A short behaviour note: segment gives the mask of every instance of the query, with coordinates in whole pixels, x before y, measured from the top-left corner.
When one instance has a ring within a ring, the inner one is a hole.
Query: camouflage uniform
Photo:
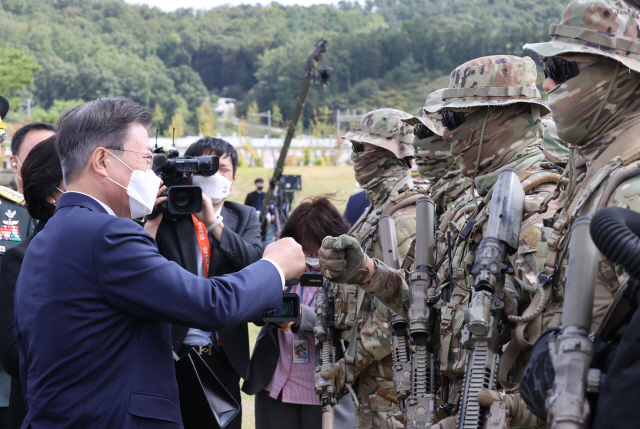
[[[412,182],[406,158],[413,157],[414,151],[410,144],[413,137],[413,127],[400,121],[409,117],[407,113],[392,109],[381,109],[367,114],[355,132],[346,134],[344,138],[357,143],[366,143],[374,145],[375,149],[352,154],[356,178],[368,195],[372,205],[350,231],[371,258],[382,258],[382,250],[377,230],[377,222],[383,209],[388,205],[394,194],[405,185],[411,186]],[[354,326],[358,329],[354,369],[362,375],[367,375],[389,392],[393,392],[391,345],[392,334],[389,314],[385,306],[370,295],[366,294],[359,315],[357,315],[357,285],[332,283],[335,300],[335,328],[339,330],[342,339],[348,342],[352,340]],[[354,388],[359,404],[356,414],[357,427],[361,429],[372,428],[394,428],[403,427],[392,416],[398,412],[397,405],[374,391],[359,378]],[[392,216],[395,222],[398,252],[401,258],[405,257],[415,235],[415,205],[394,212]]]
[[[495,56],[477,59],[459,67],[451,74],[450,87],[443,93],[444,102],[430,108],[433,113],[444,109],[464,109],[466,121],[453,131],[446,130],[443,136],[454,154],[462,176],[473,181],[477,194],[471,189],[462,192],[448,204],[447,211],[441,217],[441,231],[446,233],[449,220],[456,225],[453,235],[453,279],[456,284],[450,302],[440,302],[441,312],[441,356],[439,360],[439,370],[449,388],[440,395],[455,408],[458,404],[467,350],[461,346],[460,337],[464,322],[464,310],[468,304],[471,275],[469,271],[475,257],[475,249],[481,240],[488,216],[487,206],[481,209],[477,206],[493,187],[500,171],[506,168],[512,168],[519,172],[526,195],[525,212],[530,214],[523,224],[519,251],[513,262],[518,280],[509,279],[505,287],[512,299],[507,302],[507,314],[516,315],[518,303],[529,300],[527,294],[523,293],[521,283],[528,285],[535,282],[536,259],[531,255],[538,245],[543,217],[551,213],[539,213],[544,197],[553,190],[560,176],[543,155],[543,131],[539,112],[547,113],[547,108],[541,101],[535,85],[536,73],[533,61],[510,56]],[[377,262],[377,272],[363,288],[391,306],[395,311],[408,307],[403,276]],[[457,232],[462,230],[472,214],[478,225],[466,239],[456,246]],[[448,264],[441,264],[440,275],[446,286],[449,278]],[[478,143],[483,133],[481,150]]]
[[[639,11],[620,1],[606,0],[573,1],[563,13],[560,24],[551,26],[550,35],[554,38],[549,42],[525,45],[525,49],[531,49],[543,57],[555,57],[587,64],[580,67],[579,74],[549,91],[549,105],[556,123],[558,137],[574,147],[587,164],[581,169],[578,157],[574,158],[574,167],[569,169],[569,183],[556,191],[553,196],[558,198],[560,207],[551,220],[550,227],[542,229],[544,246],[539,246],[537,259],[544,262],[540,278],[548,297],[543,313],[527,325],[527,331],[540,332],[559,325],[568,263],[568,249],[573,221],[579,216],[592,215],[602,207],[617,206],[640,211],[640,146],[637,137],[640,130],[640,51],[621,47],[638,42]],[[613,299],[612,290],[617,289],[624,277],[611,262],[599,253],[593,313],[592,330],[598,337],[604,327],[603,321]]]

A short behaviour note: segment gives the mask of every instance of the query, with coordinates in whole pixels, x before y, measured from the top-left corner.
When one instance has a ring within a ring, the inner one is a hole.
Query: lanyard
[[[202,222],[198,221],[192,213],[192,217],[194,224],[196,236],[200,249],[202,256],[203,265],[205,277],[208,278],[209,267],[210,263],[211,253],[211,248],[207,231],[205,226]]]

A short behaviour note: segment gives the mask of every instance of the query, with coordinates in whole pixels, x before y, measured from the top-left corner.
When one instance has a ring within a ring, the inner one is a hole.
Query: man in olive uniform
[[[18,244],[20,240],[29,236],[35,227],[35,223],[24,206],[24,199],[22,195],[22,176],[21,172],[22,164],[34,146],[54,134],[55,127],[49,123],[36,122],[24,126],[15,132],[11,141],[12,156],[10,158],[10,166],[16,177],[17,191],[0,185],[0,217],[2,221],[0,228],[0,259],[8,249]]]
[[[441,104],[429,107],[430,113],[439,113],[446,128],[442,138],[450,145],[462,175],[470,179],[474,190],[464,193],[449,205],[455,225],[452,235],[453,270],[450,302],[440,302],[440,327],[441,359],[438,366],[442,381],[443,417],[448,413],[455,413],[459,406],[466,356],[469,351],[461,345],[461,333],[464,326],[464,310],[467,306],[472,279],[470,271],[477,247],[482,238],[482,226],[488,218],[486,206],[476,195],[483,199],[488,195],[502,170],[512,168],[519,172],[526,197],[527,221],[523,223],[518,255],[528,255],[537,247],[543,217],[549,215],[549,211],[541,209],[544,197],[552,191],[560,176],[555,168],[546,161],[543,152],[543,131],[539,114],[548,112],[535,85],[536,77],[535,65],[531,59],[511,56],[493,56],[476,59],[461,65],[452,72],[449,87],[443,92]],[[326,239],[320,256],[326,277],[341,276],[352,271],[355,264],[363,264],[371,273],[361,284],[364,289],[378,297],[395,311],[406,311],[409,305],[405,276],[390,269],[380,262],[358,257],[358,252],[333,253],[330,241]],[[517,279],[508,279],[505,285],[507,314],[516,316],[518,303],[529,300],[526,295],[520,293],[519,283],[530,284],[535,281],[536,261],[534,257],[523,257],[513,261]],[[459,240],[459,234],[470,221],[476,223],[467,236]],[[449,280],[448,264],[442,264],[440,277]]]
[[[21,165],[34,145],[54,134],[54,127],[50,124],[37,123],[28,125],[16,131],[12,140],[11,146],[13,155],[10,159],[11,168],[16,176],[19,192],[4,186],[0,186],[0,217],[1,221],[0,228],[0,259],[7,250],[16,245],[23,239],[30,235],[35,227],[35,223],[24,206],[24,199],[22,195]],[[8,403],[10,384],[10,377],[0,365],[0,428],[3,428]],[[9,103],[5,96],[0,95],[0,140],[4,141],[6,137],[6,126],[2,121],[9,109]]]
[[[371,205],[349,231],[371,257],[382,258],[382,250],[377,221],[385,211],[393,218],[396,231],[398,252],[402,262],[415,236],[415,206],[404,207],[398,210],[392,210],[399,197],[398,191],[403,191],[402,196],[415,192],[410,173],[410,167],[414,152],[411,143],[413,136],[413,127],[401,121],[412,115],[393,109],[380,109],[367,114],[354,132],[346,134],[344,138],[351,141],[353,148],[352,158],[357,181],[366,192]],[[353,387],[357,398],[356,421],[358,429],[403,427],[393,416],[398,413],[397,401],[393,395],[391,343],[392,339],[390,317],[385,306],[353,284],[334,283],[335,309],[335,328],[340,331],[342,339],[349,344],[347,359],[342,359],[329,370],[322,373],[324,378],[336,378],[339,390],[350,372],[356,381]],[[353,365],[347,363],[351,355],[354,360]]]

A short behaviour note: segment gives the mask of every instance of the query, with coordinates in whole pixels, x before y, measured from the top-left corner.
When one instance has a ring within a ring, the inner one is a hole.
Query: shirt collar
[[[77,191],[68,191],[65,193],[75,193],[79,194],[84,195],[91,198],[100,204],[105,210],[109,215],[116,216],[115,212],[108,206],[104,203],[96,198],[88,194]]]

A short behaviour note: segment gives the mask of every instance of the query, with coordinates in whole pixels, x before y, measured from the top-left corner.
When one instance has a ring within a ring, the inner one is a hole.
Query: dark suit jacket
[[[19,377],[19,350],[14,329],[14,293],[16,284],[23,262],[26,251],[31,241],[37,233],[41,231],[47,222],[39,222],[30,236],[23,240],[16,246],[9,249],[4,255],[1,261],[0,280],[0,359],[4,368],[11,376],[11,387],[7,429],[16,429],[20,427],[27,413]]]
[[[281,279],[277,269],[267,261],[260,261],[236,273],[209,279],[195,276],[159,254],[154,239],[140,226],[131,220],[108,215],[100,204],[88,196],[67,191],[60,199],[56,213],[34,239],[27,250],[15,292],[15,332],[20,351],[20,377],[29,412],[22,427],[106,428],[182,428],[178,393],[170,339],[170,324],[180,324],[213,331],[263,317],[282,305]]]
[[[234,202],[225,202],[221,210],[224,226],[221,243],[209,233],[211,248],[210,276],[220,276],[238,271],[261,258],[263,251],[261,242],[260,225],[254,209]],[[159,252],[166,258],[177,263],[191,273],[198,275],[197,256],[198,248],[193,221],[190,217],[175,221],[163,221],[160,225],[156,238]],[[234,369],[242,378],[247,379],[249,375],[249,340],[247,323],[217,331],[224,352]],[[189,328],[172,324],[172,339],[173,347],[176,352],[180,349]]]
[[[248,194],[247,194],[244,205],[253,207],[257,210],[261,210],[261,208],[257,208],[256,205],[258,201],[259,193],[256,191],[254,191]],[[264,192],[262,193],[263,197],[264,197]]]

